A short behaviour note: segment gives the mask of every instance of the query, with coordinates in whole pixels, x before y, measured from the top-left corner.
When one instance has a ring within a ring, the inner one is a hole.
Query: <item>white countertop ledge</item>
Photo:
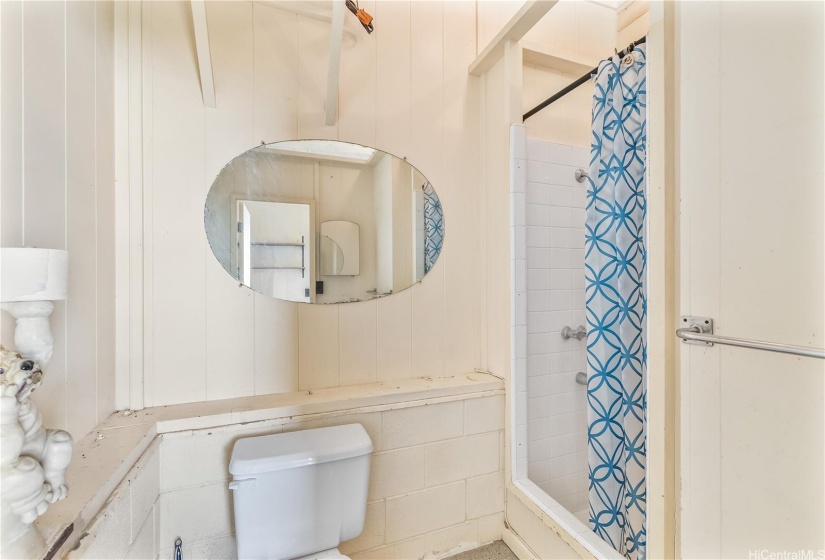
[[[374,408],[379,409],[400,408],[426,402],[441,402],[504,393],[503,379],[485,373],[475,372],[442,377],[427,377],[367,384],[147,408],[139,411],[115,412],[76,444],[72,462],[67,473],[69,492],[67,498],[53,505],[36,522],[51,550],[46,557],[59,558],[67,553],[64,543],[75,542],[156,436],[165,433],[193,430],[327,413],[339,413],[354,409]],[[74,525],[69,535],[66,529],[70,524]]]

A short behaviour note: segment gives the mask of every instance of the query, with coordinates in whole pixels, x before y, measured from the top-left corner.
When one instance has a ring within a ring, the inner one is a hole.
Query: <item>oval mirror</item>
[[[205,206],[205,229],[213,254],[230,275],[258,293],[294,302],[335,303],[369,300],[403,290],[420,281],[435,264],[443,245],[444,217],[439,197],[427,179],[406,161],[373,148],[350,143],[322,140],[302,140],[272,143],[256,147],[236,157],[221,170],[210,189]]]

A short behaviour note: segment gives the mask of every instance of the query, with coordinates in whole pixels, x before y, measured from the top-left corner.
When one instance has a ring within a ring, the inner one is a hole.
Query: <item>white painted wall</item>
[[[69,250],[69,289],[67,302],[56,302],[51,324],[55,340],[54,358],[45,370],[45,381],[34,397],[48,427],[66,429],[78,440],[114,410],[115,390],[114,323],[115,319],[114,130],[114,12],[113,2],[33,2],[5,1],[0,4],[0,80],[2,191],[0,195],[0,246],[35,246]],[[3,312],[1,343],[13,348],[13,320]]]
[[[825,225],[823,182],[825,67],[825,4],[792,2],[740,3],[680,3],[676,21],[679,161],[677,176],[680,193],[680,313],[713,317],[717,334],[824,348],[825,344]],[[825,549],[825,361],[723,346],[707,347],[681,345],[681,450],[681,544],[676,553],[686,558],[742,558],[757,550],[778,554],[788,551]],[[753,52],[761,37],[772,47]]]
[[[587,508],[587,440],[586,387],[575,382],[576,371],[586,371],[586,340],[562,339],[560,332],[565,326],[585,325],[584,216],[587,184],[575,182],[574,173],[577,168],[588,169],[589,151],[584,149],[527,138],[526,207],[526,336],[527,362],[526,441],[529,479],[571,512],[584,518]]]
[[[474,5],[466,2],[364,2],[361,6],[376,17],[376,32],[368,36],[354,18],[346,18],[337,125],[323,125],[329,23],[256,2],[208,2],[207,8],[218,108],[203,108],[191,33],[189,2],[145,3],[130,23],[140,31],[143,42],[133,45],[142,66],[143,119],[137,132],[144,148],[142,184],[129,186],[143,191],[143,284],[140,288],[144,313],[131,319],[143,322],[142,348],[133,345],[131,367],[123,360],[119,379],[134,379],[136,372],[144,372],[128,399],[148,406],[429,375],[441,375],[472,370],[478,363],[478,343],[472,326],[478,313],[473,287],[476,282],[475,144],[476,140],[475,79],[467,75],[467,67],[476,54]],[[203,234],[202,205],[212,179],[230,158],[261,142],[296,138],[331,138],[367,144],[408,159],[430,179],[440,196],[451,228],[439,263],[421,284],[386,299],[342,306],[307,306],[275,301],[239,288],[212,257]]]
[[[525,37],[525,41],[538,45],[555,56],[585,64],[591,68],[596,67],[600,61],[612,54],[616,39],[617,14],[613,8],[592,2],[563,0],[556,4]],[[579,147],[590,147],[590,119],[593,91],[593,83],[586,83],[546,108],[526,121],[528,137]],[[584,72],[570,73],[525,62],[523,85],[523,112],[529,110],[580,77]]]

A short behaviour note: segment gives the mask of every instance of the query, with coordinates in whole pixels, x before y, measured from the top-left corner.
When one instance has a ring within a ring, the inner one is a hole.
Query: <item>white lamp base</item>
[[[2,308],[10,313],[16,320],[16,326],[14,338],[17,351],[25,358],[36,361],[41,367],[45,367],[52,357],[54,340],[50,329],[49,318],[54,309],[52,301],[22,301],[20,302],[6,302],[2,304]]]

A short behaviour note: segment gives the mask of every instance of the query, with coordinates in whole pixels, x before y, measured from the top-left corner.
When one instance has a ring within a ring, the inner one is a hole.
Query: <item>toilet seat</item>
[[[337,548],[334,548],[304,556],[292,560],[350,560],[349,557],[342,554],[340,552]]]

